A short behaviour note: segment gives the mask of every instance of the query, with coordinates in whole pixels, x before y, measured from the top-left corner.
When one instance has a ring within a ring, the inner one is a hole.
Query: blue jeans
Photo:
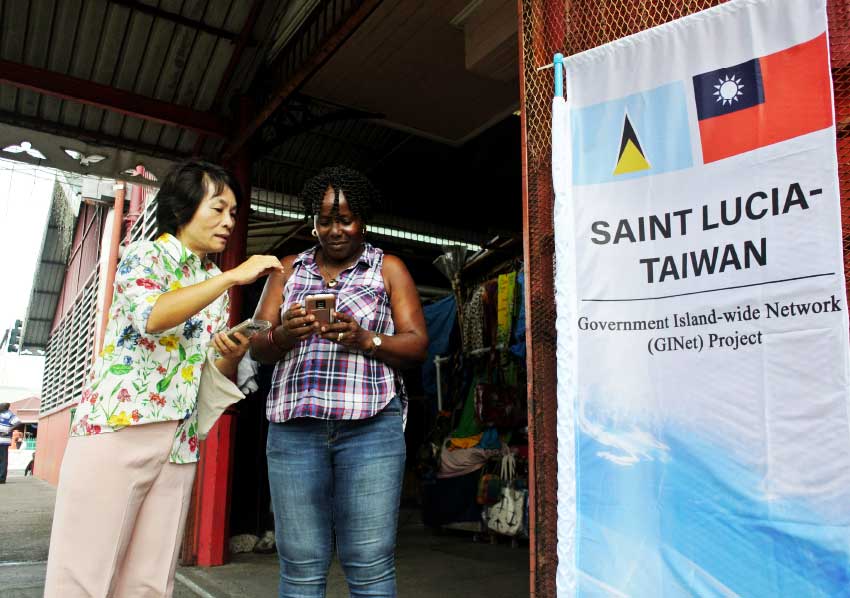
[[[338,554],[352,597],[396,597],[395,552],[398,512],[406,453],[400,399],[394,398],[380,414],[366,420],[326,420],[299,418],[280,424],[271,422],[268,433],[267,458],[277,547],[280,563],[279,598],[323,598],[335,539]]]

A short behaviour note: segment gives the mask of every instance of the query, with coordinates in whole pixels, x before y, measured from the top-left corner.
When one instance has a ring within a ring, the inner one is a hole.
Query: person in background
[[[416,287],[403,262],[366,242],[366,224],[378,195],[364,175],[344,167],[327,168],[305,184],[301,199],[315,226],[312,233],[319,243],[308,251],[282,259],[285,272],[270,274],[254,317],[272,321],[270,333],[252,338],[252,354],[261,362],[276,364],[267,406],[270,425],[266,449],[280,568],[279,598],[323,598],[334,544],[337,549],[352,597],[397,597],[395,566],[396,529],[405,458],[403,420],[406,410],[406,396],[398,368],[423,362],[428,343],[425,321]],[[335,294],[335,322],[322,326],[305,309],[307,296],[322,293]]]
[[[8,465],[8,453],[12,440],[12,431],[17,428],[23,425],[15,414],[10,409],[10,402],[0,403],[0,484],[6,484]]]
[[[71,432],[60,473],[44,591],[46,598],[172,596],[176,564],[199,454],[197,430],[197,396],[202,368],[210,347],[218,354],[214,365],[225,375],[233,375],[249,341],[238,333],[232,341],[226,333],[229,311],[227,290],[282,269],[277,257],[256,255],[224,273],[207,256],[223,252],[234,227],[240,186],[227,170],[206,162],[190,159],[175,166],[164,179],[157,197],[157,222],[160,235],[155,241],[140,241],[127,247],[116,271],[114,296],[102,350],[92,369],[71,422]]]

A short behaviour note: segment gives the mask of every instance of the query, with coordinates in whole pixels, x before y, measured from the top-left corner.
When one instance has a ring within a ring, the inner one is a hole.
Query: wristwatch
[[[370,356],[374,356],[382,344],[382,340],[380,336],[376,334],[371,339],[372,346],[367,354]]]

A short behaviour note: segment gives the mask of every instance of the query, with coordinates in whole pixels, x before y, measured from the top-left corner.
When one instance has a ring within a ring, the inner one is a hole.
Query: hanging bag
[[[489,529],[500,534],[511,536],[517,535],[522,530],[524,515],[525,491],[513,489],[512,485],[515,472],[515,459],[513,453],[507,451],[502,458],[502,473],[503,485],[499,501],[487,510],[487,524]]]
[[[479,505],[485,506],[495,504],[500,500],[503,483],[501,475],[493,470],[493,463],[497,464],[501,462],[492,459],[485,467],[479,480],[478,489],[476,500]]]
[[[495,352],[492,352],[488,367],[487,382],[479,382],[475,388],[475,414],[478,421],[483,427],[514,428],[524,425],[527,421],[527,412],[519,387],[507,385],[497,362],[498,358]]]

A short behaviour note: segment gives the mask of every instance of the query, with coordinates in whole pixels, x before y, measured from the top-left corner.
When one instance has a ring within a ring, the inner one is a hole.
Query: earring
[[[311,235],[316,238],[318,238],[318,233],[316,229],[314,227],[311,232]]]

